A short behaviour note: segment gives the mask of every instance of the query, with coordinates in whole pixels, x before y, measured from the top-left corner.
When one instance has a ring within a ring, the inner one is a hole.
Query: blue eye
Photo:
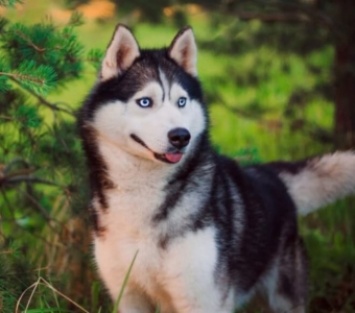
[[[151,107],[153,103],[152,99],[148,97],[142,97],[144,98],[137,99],[136,102],[140,107],[145,108]]]
[[[182,108],[183,106],[184,108],[187,102],[187,98],[185,97],[180,97],[177,102],[178,107]]]

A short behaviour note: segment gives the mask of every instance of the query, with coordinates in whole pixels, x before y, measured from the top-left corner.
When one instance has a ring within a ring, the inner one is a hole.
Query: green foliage
[[[339,201],[336,207],[332,206],[327,208],[321,212],[313,214],[307,218],[302,225],[301,231],[306,243],[310,261],[310,281],[312,282],[310,292],[309,311],[318,313],[337,312],[354,312],[355,302],[355,291],[353,283],[355,279],[355,246],[354,242],[355,234],[355,229],[352,222],[355,218],[354,210],[349,210],[355,201],[353,197],[346,200]]]
[[[65,0],[65,3],[68,8],[74,9],[80,5],[85,4],[86,4],[90,1],[88,0]]]
[[[19,82],[22,86],[31,90],[37,93],[46,94],[53,86],[56,81],[56,74],[55,70],[51,67],[46,65],[38,64],[37,65],[35,61],[31,60],[22,62],[19,66],[10,73],[4,74],[4,76],[9,76],[15,81]]]
[[[153,23],[157,23],[162,22],[163,16],[163,8],[170,5],[174,4],[174,1],[170,0],[157,0],[153,2],[149,2],[144,0],[135,0],[134,2],[130,1],[122,2],[122,9],[127,12],[129,12],[137,8],[138,8],[141,14],[143,19]],[[118,2],[117,0],[115,1]]]
[[[36,108],[28,105],[20,105],[16,110],[14,114],[14,116],[19,122],[23,127],[35,128],[39,127],[41,123],[41,119],[38,114],[38,112]]]
[[[0,253],[0,306],[1,312],[6,313],[13,312],[18,299],[21,295],[22,291],[28,287],[32,282],[33,277],[28,273],[26,261],[23,259],[20,249],[16,248],[16,244],[13,244],[12,250],[2,250]],[[11,254],[11,259],[7,257]]]
[[[3,23],[0,39],[2,49],[1,54],[3,57],[0,66],[0,77],[5,77],[36,93],[46,93],[56,86],[61,85],[79,76],[82,71],[83,67],[82,55],[83,47],[77,40],[73,27],[80,24],[80,17],[74,14],[68,25],[59,31],[51,22],[42,23],[29,26],[19,23],[9,24]],[[0,89],[6,89],[7,80],[2,79]]]
[[[3,6],[8,7],[6,6],[12,7],[16,4],[18,3],[22,3],[24,1],[20,0],[0,0],[0,6]]]
[[[0,186],[0,310],[12,312],[20,296],[33,282],[34,270],[47,265],[54,252],[60,260],[42,273],[47,276],[52,271],[56,272],[60,266],[62,255],[74,253],[76,257],[70,258],[71,262],[87,262],[87,254],[75,252],[72,234],[67,225],[72,216],[71,205],[75,203],[76,213],[82,212],[86,198],[86,187],[77,188],[86,176],[82,176],[83,160],[79,143],[76,139],[76,131],[74,110],[67,107],[62,101],[52,102],[45,97],[61,90],[70,82],[80,77],[83,73],[86,53],[77,38],[75,28],[82,23],[81,15],[73,14],[67,25],[59,27],[49,20],[31,25],[12,23],[4,18],[0,18]],[[48,297],[48,290],[45,295],[34,298],[44,309],[58,306],[57,302]],[[71,238],[66,245],[60,244],[62,249],[55,248],[54,242],[63,240],[65,230]],[[69,279],[66,284],[74,286]],[[89,246],[83,244],[83,251]],[[97,51],[94,56],[99,57]]]
[[[88,52],[87,59],[94,67],[97,71],[100,69],[101,64],[101,60],[102,60],[104,55],[103,54],[103,50],[99,49],[92,49]]]

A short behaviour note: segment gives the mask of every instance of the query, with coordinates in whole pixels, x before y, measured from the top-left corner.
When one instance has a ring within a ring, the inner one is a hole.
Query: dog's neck
[[[166,182],[166,178],[176,171],[176,166],[172,166],[161,162],[157,162],[134,155],[108,141],[103,140],[99,140],[98,145],[99,151],[106,165],[108,177],[119,190],[131,191],[136,190],[142,186],[145,188],[154,189],[163,189]]]

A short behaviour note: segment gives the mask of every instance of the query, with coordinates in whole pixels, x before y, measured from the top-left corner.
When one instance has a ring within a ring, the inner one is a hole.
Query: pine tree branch
[[[0,178],[0,186],[3,185],[18,184],[23,182],[30,183],[36,183],[49,185],[54,186],[59,186],[59,185],[51,181],[39,178],[26,175],[17,175],[19,176],[8,177],[6,176],[2,178]]]
[[[43,52],[47,49],[43,48],[42,48],[36,45],[28,38],[23,33],[19,31],[15,31],[15,34],[19,36],[21,38],[27,42],[27,44],[28,44],[38,52],[42,53]]]
[[[279,22],[284,23],[290,23],[315,22],[327,28],[337,36],[341,36],[337,22],[330,16],[318,9],[314,7],[310,4],[304,4],[292,2],[280,1],[270,1],[268,4],[269,6],[275,8],[274,12],[250,12],[241,10],[237,10],[233,12],[237,17],[243,20],[251,20],[255,19],[259,20],[263,22],[275,23]],[[255,1],[255,3],[259,3],[261,7],[265,7],[265,1]]]
[[[30,165],[25,159],[19,158],[14,158],[14,159],[9,162],[9,163],[4,166],[4,170],[2,171],[6,174],[9,173],[14,165],[18,165],[20,164],[26,168],[29,168],[30,166]]]
[[[0,76],[5,76],[16,79],[20,79],[31,81],[38,84],[43,85],[45,82],[45,80],[41,79],[28,75],[20,74],[8,73],[4,72],[0,72]]]
[[[33,204],[36,209],[44,218],[47,222],[54,220],[47,211],[30,193],[26,192],[25,195],[28,200]],[[50,224],[48,225],[52,228]]]
[[[272,111],[270,110],[263,110],[263,112],[254,112],[251,110],[240,108],[236,106],[233,107],[222,101],[221,101],[217,104],[221,106],[222,106],[226,109],[232,113],[236,115],[244,118],[249,120],[258,121],[264,121],[264,119],[260,116],[267,111],[268,112]]]
[[[22,88],[24,89],[33,96],[42,104],[56,111],[59,111],[64,112],[70,115],[75,116],[75,114],[73,110],[69,110],[58,106],[50,102],[40,95],[35,92],[29,88],[25,86],[18,80],[14,77],[9,77],[9,78]]]
[[[309,20],[307,16],[296,13],[275,12],[269,13],[250,12],[246,11],[239,10],[235,12],[235,14],[238,18],[245,21],[254,20],[254,19],[259,20],[266,23],[279,22],[289,22],[287,23],[296,22],[301,22]]]
[[[15,118],[9,117],[11,116],[0,115],[0,119],[11,121],[15,120],[13,119]]]
[[[53,224],[57,224],[59,226],[63,226],[62,223],[57,220],[51,216],[43,206],[38,202],[36,198],[31,195],[30,193],[26,192],[25,195],[29,201],[33,204],[35,208],[38,212],[48,223],[47,225],[55,232],[56,232],[59,230],[55,228]]]
[[[22,175],[29,175],[35,172],[36,170],[33,168],[24,168],[17,170],[16,170],[12,172],[7,174],[7,168],[6,166],[4,170],[5,176],[3,176],[7,179],[12,179],[10,178]]]
[[[319,10],[315,8],[313,8],[309,5],[299,3],[295,3],[282,1],[275,1],[274,4],[288,9],[291,10],[297,10],[305,15],[307,15],[309,20],[314,19],[331,29],[334,30],[335,26],[335,21],[327,15]]]
[[[51,181],[44,179],[32,176],[32,174],[36,171],[33,167],[29,167],[19,169],[9,172],[10,167],[11,169],[11,164],[15,164],[13,162],[22,162],[22,160],[15,160],[6,166],[2,165],[0,169],[0,189],[2,185],[3,186],[10,185],[19,184],[23,182],[28,183],[36,183],[49,185],[53,186],[64,187]],[[27,165],[27,161],[26,164]]]

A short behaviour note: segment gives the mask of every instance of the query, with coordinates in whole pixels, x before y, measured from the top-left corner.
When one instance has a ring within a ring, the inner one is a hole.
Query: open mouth
[[[144,147],[151,152],[152,152],[155,158],[166,163],[173,164],[178,163],[181,159],[183,157],[183,153],[181,151],[177,150],[171,151],[166,153],[160,154],[153,151],[145,144],[143,140],[142,140],[137,136],[134,134],[132,134],[130,135],[132,139]]]
[[[181,159],[183,155],[181,152],[175,152],[171,153],[172,152],[163,154],[154,153],[155,158],[159,160],[164,162],[173,164],[174,163],[178,163]]]

